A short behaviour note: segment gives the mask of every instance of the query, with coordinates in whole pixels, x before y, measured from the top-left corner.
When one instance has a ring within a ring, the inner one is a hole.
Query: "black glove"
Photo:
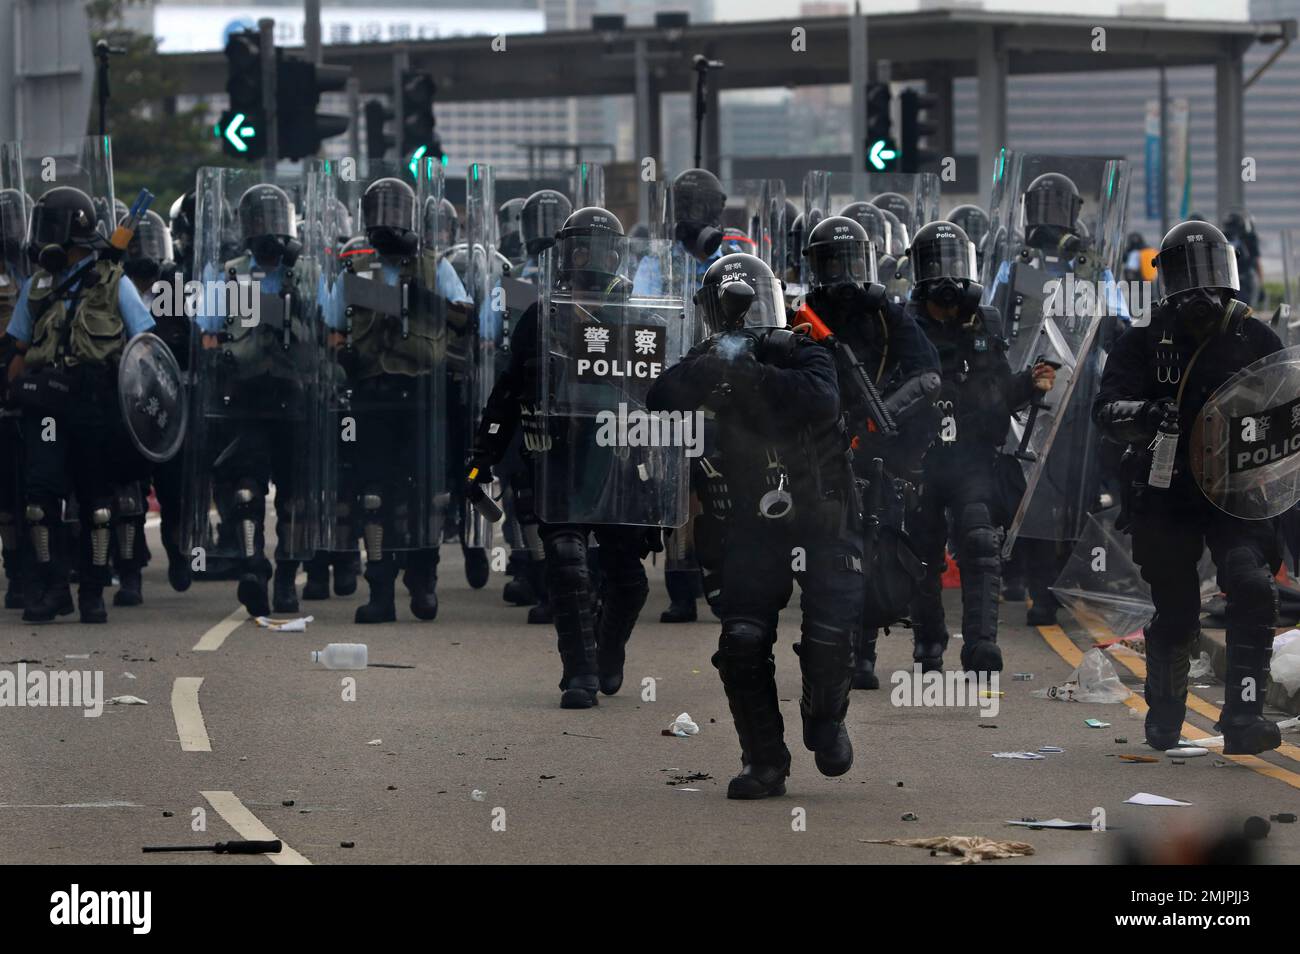
[[[767,373],[767,367],[759,362],[753,354],[748,353],[729,363],[725,375],[725,380],[737,390],[753,391],[758,389]]]
[[[661,554],[664,550],[663,536],[664,530],[659,527],[646,527],[644,533],[642,543],[641,552],[642,558],[652,552]]]
[[[466,471],[469,480],[482,484],[489,484],[493,481],[492,466],[495,462],[485,451],[475,450],[471,454]]]
[[[1178,407],[1176,402],[1173,398],[1166,397],[1153,401],[1147,402],[1144,412],[1145,423],[1148,428],[1154,431],[1158,429],[1161,423],[1170,418],[1176,419],[1178,415]]]

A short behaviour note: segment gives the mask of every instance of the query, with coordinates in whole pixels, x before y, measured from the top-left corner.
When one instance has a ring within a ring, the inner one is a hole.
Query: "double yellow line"
[[[1245,755],[1221,755],[1226,759],[1249,768],[1260,774],[1300,789],[1300,775],[1257,756]],[[1059,625],[1036,627],[1047,644],[1066,662],[1073,667],[1079,666],[1084,652],[1074,643]],[[1112,648],[1111,656],[1137,677],[1146,679],[1145,659],[1127,647],[1120,644]],[[1075,616],[1088,635],[1098,642],[1114,639],[1116,635],[1099,620],[1081,612]],[[1220,710],[1199,696],[1189,692],[1186,707],[1216,723],[1220,715]],[[1275,752],[1300,764],[1300,747],[1284,742]],[[1198,738],[1212,733],[1189,722],[1183,722],[1182,733],[1185,738]],[[1131,693],[1124,704],[1136,712],[1144,714],[1149,707],[1139,695]]]

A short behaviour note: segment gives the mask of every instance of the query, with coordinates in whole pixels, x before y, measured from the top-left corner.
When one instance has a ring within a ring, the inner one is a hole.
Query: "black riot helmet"
[[[983,290],[977,281],[975,247],[963,229],[957,224],[945,220],[926,224],[917,230],[908,252],[913,290],[913,296],[919,300],[929,300],[944,308],[963,306],[969,309],[977,305]]]
[[[982,247],[990,228],[990,219],[983,209],[976,205],[970,204],[965,204],[952,208],[947,217],[947,221],[959,226],[976,247],[977,251]]]
[[[679,174],[672,182],[672,201],[674,224],[674,237],[693,255],[702,261],[712,256],[720,246],[723,238],[722,217],[726,196],[717,177],[706,169],[688,169]]]
[[[513,263],[519,263],[524,257],[524,247],[521,235],[521,216],[525,201],[521,196],[502,203],[498,209],[498,251]]]
[[[865,230],[870,241],[874,247],[877,256],[887,253],[891,245],[892,224],[882,210],[871,203],[863,201],[848,203],[840,212],[840,216],[848,217],[856,222]]]
[[[62,186],[52,188],[41,195],[32,208],[29,229],[29,251],[36,256],[41,267],[53,273],[61,272],[67,266],[67,251],[74,246],[93,247],[102,242],[103,237],[97,228],[97,216],[95,204],[89,195],[75,187]]]
[[[872,200],[872,204],[879,208],[890,211],[905,227],[913,221],[913,209],[912,204],[906,197],[896,192],[885,192],[879,194]]]
[[[360,202],[361,224],[370,243],[380,254],[401,256],[414,254],[419,246],[419,235],[417,231],[416,196],[411,186],[400,178],[386,177],[371,182],[363,192]]]
[[[271,183],[261,183],[247,189],[238,201],[238,216],[243,247],[252,253],[259,265],[266,266],[282,263],[291,268],[301,247],[297,237],[297,229],[292,203],[284,189]]]
[[[876,280],[876,267],[875,250],[866,230],[856,221],[845,216],[833,216],[820,221],[809,235],[804,254],[808,261],[812,288],[827,288],[844,285],[866,286]]]
[[[163,269],[174,262],[172,237],[167,225],[157,212],[149,210],[139,218],[123,259],[124,273],[134,281],[152,282],[159,277]]]
[[[1025,232],[1045,226],[1072,232],[1078,232],[1078,217],[1083,201],[1073,180],[1063,174],[1050,172],[1039,175],[1031,182],[1023,196]]]
[[[188,264],[193,253],[195,232],[196,202],[195,192],[189,191],[178,197],[173,203],[169,211],[169,224],[176,261]]]
[[[1240,288],[1235,249],[1220,230],[1208,222],[1191,220],[1173,227],[1165,236],[1154,262],[1156,270],[1156,298],[1160,305],[1174,310],[1180,324],[1184,323],[1194,331],[1206,331],[1223,318],[1225,308]]]
[[[556,234],[573,213],[572,202],[564,195],[555,189],[543,189],[535,192],[526,199],[521,210],[520,221],[521,236],[528,256],[535,257],[554,244]]]
[[[602,208],[593,206],[580,209],[571,214],[556,234],[557,281],[572,288],[602,291],[608,289],[618,277],[622,262],[625,232],[620,220],[612,213]]]
[[[708,334],[744,329],[781,328],[787,324],[782,286],[766,263],[756,256],[745,253],[732,253],[722,257],[710,265],[694,298]]]

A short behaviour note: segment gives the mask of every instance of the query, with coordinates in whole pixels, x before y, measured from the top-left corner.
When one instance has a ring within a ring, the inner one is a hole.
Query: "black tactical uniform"
[[[718,478],[725,478],[726,516],[712,500],[704,505],[717,526],[702,535],[722,536],[720,554],[722,632],[713,662],[720,673],[741,743],[743,771],[728,786],[728,798],[757,798],[784,793],[790,762],[777,695],[773,652],[779,611],[788,603],[796,577],[802,590],[802,638],[797,647],[804,681],[800,705],[804,742],[824,775],[842,775],[852,766],[852,748],[844,724],[852,677],[854,633],[859,623],[862,589],[860,506],[853,477],[849,437],[841,419],[838,377],[830,351],[807,337],[786,332],[781,288],[763,261],[741,252],[724,256],[710,267],[695,300],[712,335],[660,376],[650,391],[648,407],[676,411],[711,410],[716,416]],[[724,492],[718,479],[712,492]]]
[[[1159,305],[1149,325],[1127,330],[1109,356],[1092,414],[1104,433],[1131,446],[1123,464],[1126,481],[1123,522],[1133,537],[1133,556],[1151,590],[1156,613],[1147,627],[1146,732],[1148,743],[1159,750],[1177,746],[1185,712],[1190,656],[1199,634],[1200,595],[1197,563],[1208,545],[1226,598],[1228,655],[1225,700],[1219,724],[1226,754],[1255,754],[1280,745],[1280,730],[1261,715],[1279,596],[1274,577],[1282,559],[1277,520],[1241,520],[1212,505],[1195,483],[1187,464],[1188,444],[1196,416],[1212,393],[1241,368],[1283,347],[1277,335],[1232,296],[1238,288],[1237,265],[1232,246],[1212,224],[1191,220],[1174,227],[1165,238],[1156,261]],[[1148,486],[1151,459],[1147,449],[1165,418],[1178,421],[1180,435],[1169,488]]]
[[[907,309],[936,347],[941,361],[942,385],[935,405],[939,419],[938,431],[924,458],[919,506],[910,529],[927,568],[913,607],[914,660],[926,671],[940,670],[949,635],[944,619],[941,580],[951,519],[956,525],[957,560],[960,567],[963,611],[961,665],[968,671],[1001,671],[1002,663],[997,637],[1003,530],[1007,516],[1002,510],[996,460],[1012,413],[1029,402],[1035,390],[1032,370],[1013,375],[1007,361],[1000,317],[995,309],[978,305],[981,288],[974,280],[974,248],[963,231],[951,222],[935,222],[919,228],[909,251],[916,285]]]
[[[16,189],[0,190],[0,547],[7,584],[4,599],[5,609],[22,609],[25,601],[24,584],[30,562],[30,547],[21,535],[22,491],[22,458],[21,407],[10,396],[6,370],[15,354],[15,341],[5,334],[29,269],[26,256],[27,198]]]

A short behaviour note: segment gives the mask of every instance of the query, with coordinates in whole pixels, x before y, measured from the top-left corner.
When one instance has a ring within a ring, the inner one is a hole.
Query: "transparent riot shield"
[[[202,547],[207,557],[255,558],[266,549],[265,504],[273,499],[276,518],[275,551],[277,559],[309,559],[326,534],[320,487],[322,444],[318,408],[321,401],[320,371],[325,361],[325,337],[316,316],[317,288],[312,277],[320,271],[302,246],[298,224],[304,189],[297,177],[273,182],[256,170],[204,167],[197,174],[195,263],[198,286],[185,305],[195,324],[189,363],[192,380],[191,430],[185,449],[187,546]]]
[[[1140,569],[1132,559],[1130,541],[1126,535],[1114,527],[1120,508],[1113,507],[1090,514],[1069,559],[1051,589],[1054,594],[1084,625],[1091,626],[1099,621],[1116,636],[1126,636],[1138,630],[1151,619],[1155,611],[1149,585],[1142,579]],[[1198,566],[1202,600],[1212,597],[1219,590],[1215,581],[1216,570],[1207,549]]]
[[[7,368],[14,353],[14,340],[5,334],[16,306],[23,283],[30,273],[30,261],[26,255],[29,215],[32,201],[25,191],[22,170],[21,143],[0,143],[0,368]],[[8,402],[0,402],[0,537],[7,555],[18,551],[20,541],[26,538],[22,500],[22,460],[21,408]]]
[[[115,210],[111,142],[108,136],[93,136],[84,138],[53,142],[26,141],[21,144],[21,164],[27,194],[34,202],[51,189],[65,187],[78,189],[90,197],[96,210],[96,228],[107,241],[119,220]]]
[[[485,164],[474,163],[469,166],[466,181],[465,237],[465,289],[472,303],[465,344],[467,359],[463,389],[459,392],[464,406],[452,412],[463,419],[459,429],[455,423],[450,424],[454,445],[451,457],[453,467],[468,459],[470,441],[477,432],[482,413],[506,359],[505,306],[502,278],[509,265],[498,252],[497,221],[493,169]],[[460,500],[461,539],[464,547],[490,549],[493,542],[492,524],[467,500]],[[587,179],[591,171],[585,164],[578,177],[580,187],[594,191],[596,186]],[[603,180],[601,176],[599,192],[603,195]]]
[[[446,454],[446,302],[443,291],[463,302],[464,292],[438,244],[440,205],[443,197],[441,164],[434,158],[417,163],[415,179],[405,164],[380,160],[358,161],[347,171],[328,169],[316,194],[325,220],[320,322],[329,352],[322,374],[327,438],[335,445],[335,461],[325,468],[335,481],[331,502],[334,549],[349,549],[360,535],[369,561],[380,561],[390,552],[433,549],[441,543],[448,482]]]
[[[785,268],[786,210],[784,182],[778,179],[730,180],[722,184],[726,197],[722,220],[725,229],[738,240],[743,235],[745,241],[737,241],[743,250],[760,258],[772,268],[774,274],[782,275]],[[695,289],[688,289],[688,295]]]
[[[666,241],[624,238],[617,241],[618,273],[570,275],[562,270],[555,249],[544,254],[539,334],[542,386],[541,403],[524,423],[525,442],[534,460],[538,514],[546,523],[607,524],[678,527],[689,517],[688,452],[697,453],[703,433],[697,414],[647,412],[644,400],[655,377],[686,354],[696,337],[683,293],[689,266],[685,254]],[[635,293],[625,263],[634,258],[656,258],[661,282],[654,293]]]
[[[1051,317],[1072,352],[1078,354],[1095,315],[1126,315],[1126,307],[1115,281],[1123,245],[1130,172],[1126,161],[1003,151],[998,163],[999,178],[994,183],[989,211],[991,236],[984,259],[984,302],[1000,310],[1013,371],[1028,367],[1042,322]]]
[[[1274,314],[1271,325],[1286,347],[1300,344],[1300,231],[1292,230],[1283,230],[1281,234],[1281,245],[1285,283],[1283,299],[1281,304]]]
[[[569,192],[574,204],[574,209],[589,207],[605,207],[605,181],[604,168],[600,164],[589,162],[581,162],[574,167],[570,176],[572,185]]]
[[[803,233],[803,240],[805,244],[813,229],[824,218],[836,214],[843,205],[834,205],[831,190],[832,173],[822,170],[810,170],[804,175],[803,186],[803,206],[804,210]],[[811,284],[810,264],[800,249],[799,258],[801,262],[800,284],[805,289]]]
[[[1261,358],[1237,372],[1210,397],[1198,415],[1192,431],[1188,454],[1192,475],[1208,500],[1226,513],[1246,520],[1261,520],[1281,515],[1300,501],[1300,346],[1294,346]]]

